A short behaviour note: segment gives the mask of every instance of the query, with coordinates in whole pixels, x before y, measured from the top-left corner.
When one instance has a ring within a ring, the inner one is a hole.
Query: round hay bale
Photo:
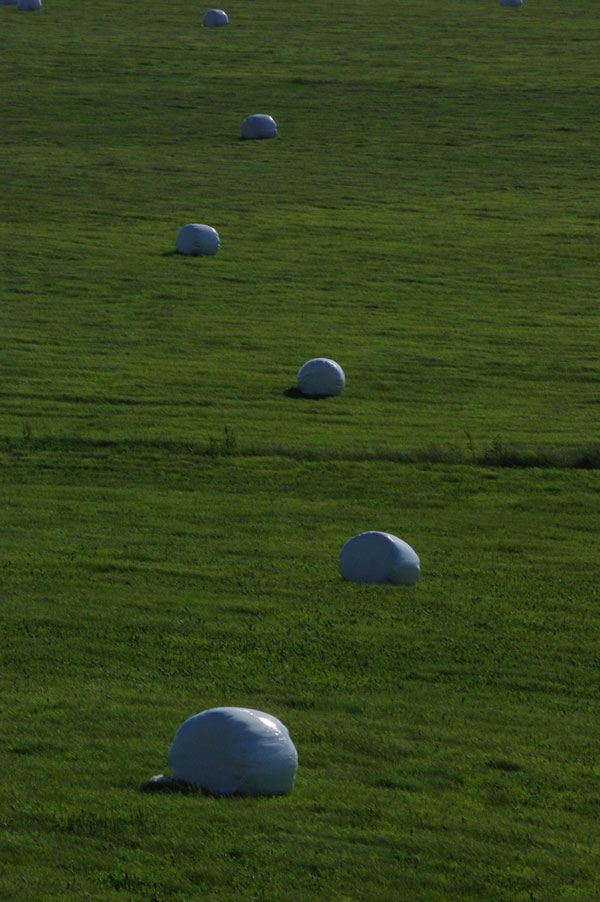
[[[339,394],[345,386],[345,375],[341,366],[333,360],[328,358],[315,358],[306,362],[300,369],[297,376],[298,388],[303,394],[313,396],[333,396]]]
[[[16,5],[18,4],[18,0],[0,0],[0,5]]]
[[[277,126],[274,120],[270,115],[262,114],[254,114],[246,118],[243,122],[241,128],[241,136],[245,139],[262,139],[277,137]]]
[[[41,0],[18,0],[18,10],[38,10],[42,8],[42,4]]]
[[[377,531],[368,531],[355,536],[345,543],[339,554],[339,566],[342,577],[347,580],[372,583],[388,583],[396,585],[414,585],[420,576],[420,563],[419,558],[411,546],[394,535]]]
[[[522,0],[500,0],[500,7],[522,7]]]
[[[217,9],[210,9],[204,14],[203,21],[203,25],[206,27],[220,27],[228,25],[228,16],[223,10]]]
[[[178,252],[185,255],[191,255],[195,256],[204,255],[213,255],[218,252],[220,245],[220,239],[216,230],[208,225],[194,223],[183,226],[178,232],[176,238],[176,247]]]
[[[168,758],[173,780],[217,794],[281,795],[292,790],[298,763],[297,753],[286,727],[275,717],[267,713],[247,708],[220,707],[204,711],[189,718],[178,728],[168,754]]]

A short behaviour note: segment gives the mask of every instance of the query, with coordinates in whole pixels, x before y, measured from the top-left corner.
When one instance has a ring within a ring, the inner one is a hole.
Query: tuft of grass
[[[516,445],[512,443],[495,439],[486,450],[475,458],[476,462],[484,466],[532,468],[595,469],[600,468],[600,443],[596,442],[582,445],[578,447],[569,447],[562,449],[540,446],[529,448]]]
[[[226,426],[224,428],[224,437],[220,440],[210,435],[208,442],[203,452],[209,456],[217,457],[222,456],[232,456],[238,454],[238,449],[237,440],[233,432]]]

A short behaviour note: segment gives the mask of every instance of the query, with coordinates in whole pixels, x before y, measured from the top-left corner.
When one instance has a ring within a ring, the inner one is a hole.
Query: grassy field
[[[473,0],[283,4],[234,0],[225,29],[201,29],[202,12],[182,3],[48,0],[36,15],[1,7],[0,371],[0,720],[0,898],[8,900],[264,900],[590,902],[599,897],[598,600],[599,400],[597,124],[600,106],[594,0],[526,0],[519,11]],[[269,710],[288,725],[301,761],[293,794],[279,799],[154,796],[139,791],[150,775],[167,770],[166,753],[178,724],[201,709],[230,703]],[[342,583],[336,558],[343,541],[365,529],[386,529],[411,543],[422,559],[422,580],[410,590]],[[289,392],[305,359],[333,356],[344,367],[348,386],[338,398],[310,402]],[[173,253],[177,228],[194,220],[215,226],[222,239],[217,257],[191,260]],[[274,141],[241,142],[241,120],[255,111],[273,114],[280,129]]]
[[[597,709],[599,601],[594,521],[600,483],[596,473],[411,466],[161,456],[144,462],[109,453],[85,459],[33,455],[11,462],[12,484],[3,483],[3,655],[7,686],[3,696],[3,860],[12,864],[3,898],[177,899],[219,898],[438,899],[593,899],[597,892],[598,749],[593,724]],[[276,713],[288,724],[299,751],[300,767],[293,795],[277,800],[224,800],[145,796],[138,789],[145,779],[166,768],[166,752],[180,721],[214,704],[243,704]],[[335,560],[342,541],[365,525],[396,529],[420,550],[423,578],[411,591],[341,582]]]
[[[132,5],[105,1],[77,8],[59,0],[40,16],[2,10],[5,74],[1,113],[7,129],[1,171],[5,274],[2,412],[7,434],[20,436],[24,423],[34,436],[199,440],[231,429],[240,443],[368,450],[377,445],[418,448],[437,442],[464,446],[466,432],[479,447],[495,440],[568,446],[598,435],[597,256],[596,124],[600,103],[590,21],[594,3],[554,3],[514,12],[478,3],[327,3],[301,7],[235,1],[227,29],[203,29],[187,3]],[[318,355],[335,357],[346,370],[348,390],[334,405],[306,405],[284,397],[303,361]],[[173,255],[176,230],[190,220],[216,226],[223,248],[214,259],[190,260]],[[241,142],[241,119],[255,111],[272,112],[281,136],[275,141]]]

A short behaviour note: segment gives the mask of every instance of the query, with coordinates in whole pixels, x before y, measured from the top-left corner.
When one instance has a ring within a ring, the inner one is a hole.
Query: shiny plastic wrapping
[[[192,223],[184,226],[179,229],[176,238],[176,247],[178,252],[185,255],[199,256],[206,255],[213,255],[218,252],[220,245],[220,239],[216,230],[210,226],[196,223]]]
[[[345,375],[341,366],[333,360],[321,357],[312,359],[306,362],[300,369],[297,376],[298,388],[303,394],[315,396],[333,396],[339,394],[345,386]]]
[[[388,583],[398,585],[414,585],[420,576],[420,560],[411,546],[397,537],[388,533],[375,531],[368,531],[355,536],[345,543],[339,554],[339,566],[342,577],[347,580],[374,583]]]
[[[241,137],[247,139],[262,139],[277,137],[277,126],[274,120],[270,115],[264,114],[254,114],[246,118],[243,122],[241,128]]]
[[[203,25],[206,27],[221,27],[228,24],[228,16],[223,10],[217,9],[210,9],[204,14],[203,21]]]
[[[274,716],[254,709],[231,707],[220,707],[204,711],[189,718],[178,728],[168,754],[173,780],[217,794],[279,795],[292,791],[298,764],[297,752],[286,727]]]

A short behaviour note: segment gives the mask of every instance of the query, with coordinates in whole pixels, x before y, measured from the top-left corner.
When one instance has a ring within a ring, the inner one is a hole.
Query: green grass
[[[1,900],[265,900],[589,902],[598,897],[598,557],[599,435],[597,125],[600,103],[594,2],[527,1],[520,11],[474,0],[286,4],[233,0],[226,29],[201,29],[201,11],[184,3],[48,2],[37,15],[0,7],[3,147],[0,163],[1,316],[0,403],[0,762]],[[167,769],[166,752],[180,722],[203,708],[226,704],[264,708],[284,720],[298,748],[300,764],[294,792],[283,799],[153,796],[140,791],[149,776]],[[411,543],[422,558],[422,580],[410,590],[343,583],[336,567],[342,542],[363,529],[387,529]],[[322,354],[343,365],[348,385],[338,398],[310,401],[289,393],[301,363]],[[215,258],[187,259],[173,253],[177,228],[193,220],[217,227],[223,245]],[[240,121],[253,112],[270,112],[280,126],[277,141],[241,142]]]
[[[136,6],[105,2],[77,10],[77,42],[73,35],[72,6],[59,0],[41,17],[3,10],[5,66],[19,71],[18,81],[6,76],[1,112],[8,132],[2,165],[5,274],[2,410],[5,431],[18,437],[25,419],[34,435],[204,440],[229,426],[243,443],[289,443],[300,434],[307,445],[369,450],[373,441],[400,447],[462,442],[467,431],[480,446],[495,440],[570,446],[598,434],[596,122],[599,104],[595,60],[589,37],[590,2],[568,12],[559,2],[515,12],[476,3],[444,4],[442,24],[438,4],[336,3],[301,8],[236,2],[227,29],[201,29],[196,11],[148,2],[142,18]],[[304,405],[283,396],[304,360],[322,354],[338,359],[347,373],[348,391],[331,405]],[[171,254],[177,229],[187,221],[209,222],[221,233],[222,249],[216,259],[188,260]],[[238,129],[246,113],[270,110],[280,125],[276,141],[241,142]]]
[[[466,467],[205,457],[165,451],[144,459],[108,449],[90,455],[34,452],[4,457],[2,535],[4,773],[3,860],[12,862],[4,898],[59,898],[69,893],[95,899],[279,898],[386,899],[592,899],[597,891],[597,749],[591,724],[597,701],[598,584],[594,518],[600,485],[596,472],[478,469]],[[193,712],[219,704],[247,705],[272,711],[289,725],[300,755],[300,767],[293,795],[277,801],[145,796],[138,790],[150,775],[166,769],[166,752],[178,725]],[[347,537],[368,527],[394,530],[415,545],[422,559],[422,580],[411,590],[343,583],[336,569],[337,552]]]

